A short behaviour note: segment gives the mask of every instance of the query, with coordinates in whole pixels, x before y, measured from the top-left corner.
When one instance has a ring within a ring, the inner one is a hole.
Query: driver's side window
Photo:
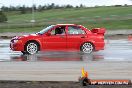
[[[51,35],[65,35],[65,26],[60,26],[58,27],[57,27],[53,30],[51,31]]]

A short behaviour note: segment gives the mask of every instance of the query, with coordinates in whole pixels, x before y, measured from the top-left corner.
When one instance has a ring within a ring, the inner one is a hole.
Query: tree
[[[55,4],[53,3],[50,5],[53,10],[55,8]]]
[[[2,6],[1,10],[4,11],[9,11],[9,7]]]
[[[43,9],[43,8],[40,4],[38,7],[38,11],[42,11]]]
[[[25,14],[26,12],[26,8],[24,4],[22,7],[20,7],[21,14]]]
[[[66,8],[73,8],[73,6],[68,4],[67,6],[66,4]]]
[[[80,4],[80,8],[84,8],[85,6],[82,4]]]
[[[0,22],[6,22],[7,20],[7,18],[5,14],[1,11],[0,12]]]
[[[53,3],[47,5],[47,9],[54,9],[55,8],[55,4]]]

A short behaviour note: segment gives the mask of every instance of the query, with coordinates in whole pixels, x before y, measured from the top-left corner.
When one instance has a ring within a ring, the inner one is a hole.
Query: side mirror
[[[46,33],[47,36],[51,36],[51,33],[49,32]]]

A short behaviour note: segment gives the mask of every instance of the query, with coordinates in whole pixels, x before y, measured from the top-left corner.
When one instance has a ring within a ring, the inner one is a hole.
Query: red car
[[[24,54],[34,54],[38,52],[39,51],[52,50],[56,50],[56,51],[60,50],[64,51],[63,50],[67,51],[68,50],[72,50],[70,51],[77,50],[86,53],[91,53],[93,51],[103,50],[104,48],[104,37],[105,29],[103,28],[95,28],[91,30],[91,31],[84,27],[80,25],[72,24],[56,24],[58,25],[53,25],[49,26],[41,31],[35,34],[26,35],[15,37],[11,39],[10,48],[14,51],[20,51]]]

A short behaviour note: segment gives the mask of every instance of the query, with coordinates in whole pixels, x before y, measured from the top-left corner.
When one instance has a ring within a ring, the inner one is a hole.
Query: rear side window
[[[85,34],[85,31],[80,28],[81,27],[75,26],[68,26],[68,34]]]

